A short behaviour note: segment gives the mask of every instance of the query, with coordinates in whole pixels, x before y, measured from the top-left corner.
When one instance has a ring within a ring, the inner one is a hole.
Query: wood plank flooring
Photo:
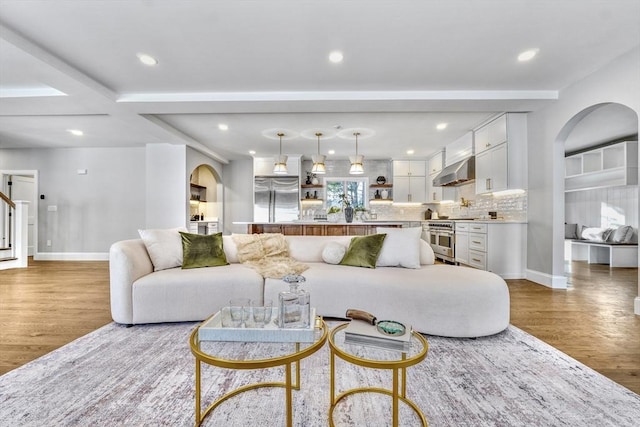
[[[640,394],[640,316],[633,315],[633,299],[637,294],[637,269],[610,268],[602,265],[588,265],[583,262],[573,262],[570,288],[566,290],[553,290],[525,280],[508,280],[511,296],[511,323],[541,339],[636,393]],[[0,270],[0,375],[12,370],[110,322],[108,262],[62,262],[30,260],[28,269]]]

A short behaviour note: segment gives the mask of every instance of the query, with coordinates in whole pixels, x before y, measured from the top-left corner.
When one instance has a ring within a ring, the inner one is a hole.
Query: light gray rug
[[[0,377],[0,426],[192,426],[194,422],[194,359],[188,347],[188,337],[195,323],[138,326],[127,328],[110,324],[43,357]],[[640,421],[640,396],[628,390],[517,328],[511,327],[499,335],[474,340],[428,337],[430,348],[426,361],[408,371],[408,394],[424,412],[431,426],[638,426]],[[203,425],[214,426],[284,426],[283,388],[254,390],[236,397],[222,405]],[[294,423],[299,426],[328,426],[329,354],[326,346],[302,363],[302,389],[294,393]],[[353,396],[339,405],[334,418],[338,426],[389,426],[389,398],[378,394]],[[203,391],[208,402],[225,390],[256,380],[282,381],[283,374],[281,369],[236,372],[207,367],[203,371]],[[340,361],[337,368],[340,373],[337,385],[340,390],[365,385],[390,387],[390,372],[351,367]],[[401,409],[401,426],[417,425],[415,416],[404,405]],[[240,350],[251,352],[253,345]]]

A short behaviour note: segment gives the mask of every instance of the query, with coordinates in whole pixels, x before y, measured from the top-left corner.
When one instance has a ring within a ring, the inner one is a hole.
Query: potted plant
[[[332,206],[328,209],[327,214],[327,219],[331,222],[338,222],[339,216],[341,209],[337,206]]]

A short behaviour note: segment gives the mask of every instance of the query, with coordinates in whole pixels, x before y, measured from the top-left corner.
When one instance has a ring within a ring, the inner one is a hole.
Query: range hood
[[[473,156],[445,167],[434,179],[432,184],[435,186],[455,186],[475,179],[475,158]]]

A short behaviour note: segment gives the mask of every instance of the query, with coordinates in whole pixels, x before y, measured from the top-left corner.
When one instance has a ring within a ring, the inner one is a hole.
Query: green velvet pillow
[[[210,235],[203,235],[180,232],[183,250],[183,258],[182,269],[206,267],[211,267],[228,265],[225,253],[223,249],[223,244],[222,233],[218,233]]]
[[[377,260],[381,250],[386,234],[375,234],[372,235],[353,237],[347,250],[339,265],[343,265],[371,268],[375,268]]]

